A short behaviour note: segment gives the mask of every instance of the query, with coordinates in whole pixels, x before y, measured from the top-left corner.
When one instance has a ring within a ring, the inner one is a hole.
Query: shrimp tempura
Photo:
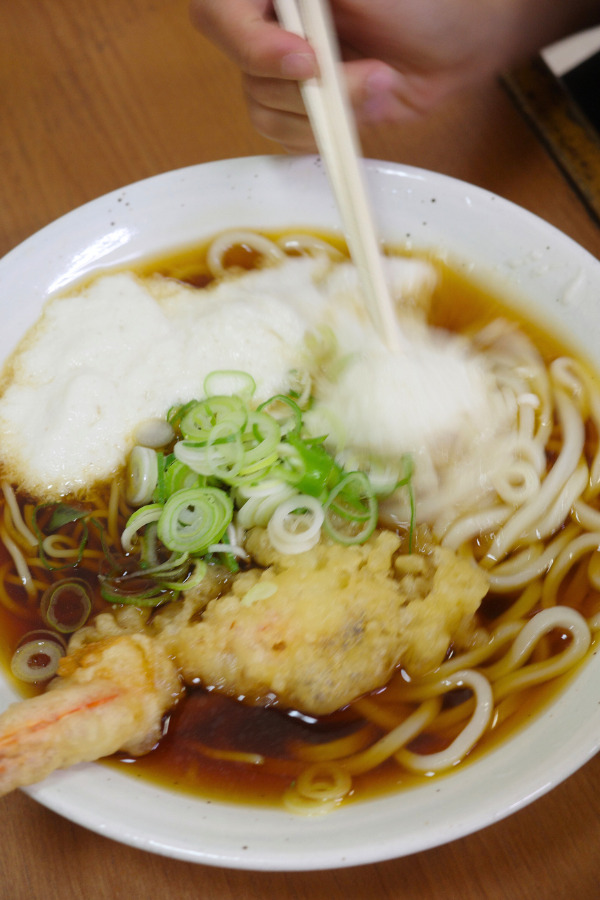
[[[136,755],[150,750],[161,736],[163,716],[179,699],[186,684],[200,684],[257,704],[275,703],[317,715],[333,711],[386,683],[394,667],[401,664],[411,673],[429,672],[441,663],[451,641],[460,641],[488,587],[482,573],[447,549],[433,548],[427,553],[399,554],[400,539],[390,531],[378,532],[363,545],[349,549],[325,540],[306,554],[285,557],[273,550],[263,529],[257,529],[248,536],[248,548],[261,567],[241,573],[221,597],[219,580],[189,591],[183,602],[170,604],[149,621],[142,617],[122,633],[116,615],[103,613],[73,636],[68,655],[61,660],[58,676],[45,694],[15,704],[0,716],[0,794],[40,780],[55,770],[124,750]]]
[[[46,693],[12,705],[0,717],[0,794],[41,780],[56,769],[99,758],[123,749],[138,754],[149,750],[161,737],[163,714],[176,703],[183,689],[176,665],[153,639],[142,633],[107,639],[85,647],[61,660],[61,674]]]

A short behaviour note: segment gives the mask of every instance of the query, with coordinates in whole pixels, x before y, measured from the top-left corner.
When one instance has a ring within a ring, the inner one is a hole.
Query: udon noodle
[[[407,492],[399,492],[381,504],[380,525],[400,533],[407,553],[409,522],[416,555],[440,544],[485,574],[490,590],[462,646],[449,646],[445,661],[435,670],[415,679],[398,670],[384,689],[355,700],[344,713],[339,736],[328,730],[328,740],[295,741],[277,758],[251,746],[221,747],[195,742],[197,758],[218,759],[225,765],[271,768],[284,784],[283,803],[291,811],[312,815],[326,812],[353,795],[361,778],[385,764],[416,777],[446,772],[469,759],[485,741],[514,718],[533,690],[575,670],[588,653],[600,627],[600,385],[589,367],[569,355],[560,355],[550,341],[540,348],[506,312],[501,316],[472,309],[461,329],[475,350],[485,355],[512,416],[513,427],[482,447],[462,468],[445,471],[444,463],[425,452],[416,455],[414,477],[415,504],[413,523]],[[157,613],[124,605],[110,611],[93,585],[106,552],[121,553],[120,535],[131,511],[120,476],[85,500],[85,513],[59,535],[40,538],[48,512],[5,480],[0,536],[5,550],[0,570],[0,590],[7,655],[11,656],[22,633],[48,627],[39,616],[40,599],[50,584],[64,576],[64,566],[76,565],[77,574],[92,588],[94,605],[101,627],[118,631],[137,627]],[[286,256],[307,254],[343,260],[343,250],[321,237],[301,233],[274,238],[245,231],[218,237],[207,249],[204,268],[186,257],[162,266],[164,273],[197,284],[231,276],[232,266],[278,265]],[[434,313],[444,325],[444,276]],[[298,403],[309,401],[310,374],[306,372]]]

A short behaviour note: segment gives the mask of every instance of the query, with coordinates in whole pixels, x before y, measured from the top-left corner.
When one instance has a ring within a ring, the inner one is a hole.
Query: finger
[[[298,83],[272,78],[260,78],[245,76],[244,85],[251,121],[256,130],[264,136],[279,143],[292,152],[314,152],[316,145]],[[415,109],[408,101],[405,95],[408,91],[405,78],[382,62],[374,60],[345,62],[343,68],[349,97],[359,128],[382,122],[391,122],[411,119],[421,114],[421,110]]]
[[[414,73],[402,73],[378,60],[363,60],[343,63],[349,99],[359,126],[390,122],[406,121],[425,115],[448,93],[442,81],[432,77],[424,78]]]
[[[243,81],[250,118],[255,129],[265,137],[278,143],[290,152],[299,153],[315,152],[316,143],[297,83],[274,78],[260,78],[245,76]],[[343,64],[350,102],[355,112],[357,124],[361,129],[375,123],[399,121],[415,118],[418,112],[408,105],[402,94],[405,83],[404,78],[384,64],[374,60]]]
[[[251,97],[247,97],[247,104],[250,118],[253,126],[259,134],[279,144],[290,152],[299,153],[312,153],[316,151],[316,146],[311,126],[306,116],[265,106],[256,101]]]
[[[289,112],[298,115],[306,115],[305,109],[299,84],[293,81],[271,78],[257,78],[253,76],[246,76],[243,81],[247,99],[251,99],[258,104],[274,110]]]
[[[244,72],[256,76],[293,79],[303,79],[311,77],[316,71],[315,57],[311,47],[304,39],[281,28],[272,17],[272,4],[266,0],[192,0],[190,14],[196,27],[223,50]]]

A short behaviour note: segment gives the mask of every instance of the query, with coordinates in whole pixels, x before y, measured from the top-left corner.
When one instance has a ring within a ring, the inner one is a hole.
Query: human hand
[[[423,115],[447,96],[496,73],[506,66],[569,31],[597,21],[597,0],[552,0],[541,13],[538,0],[330,0],[339,40],[349,94],[359,127],[383,121],[406,121]],[[271,0],[191,0],[191,15],[195,25],[241,68],[250,117],[257,131],[295,152],[314,151],[314,140],[297,83],[318,73],[314,53],[306,41],[278,27]]]

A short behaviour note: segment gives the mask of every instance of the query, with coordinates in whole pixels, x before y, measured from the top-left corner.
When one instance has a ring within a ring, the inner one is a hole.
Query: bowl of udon
[[[0,261],[1,304],[0,465],[3,510],[0,520],[0,791],[22,788],[43,805],[91,830],[148,851],[203,864],[262,870],[326,869],[398,857],[448,842],[498,821],[549,791],[592,757],[600,747],[600,663],[595,654],[600,618],[600,385],[595,355],[600,337],[600,263],[541,219],[481,189],[430,172],[373,160],[364,165],[397,327],[393,348],[365,308],[361,275],[350,259],[320,159],[272,156],[222,161],[175,171],[118,190],[70,213],[30,238]]]

